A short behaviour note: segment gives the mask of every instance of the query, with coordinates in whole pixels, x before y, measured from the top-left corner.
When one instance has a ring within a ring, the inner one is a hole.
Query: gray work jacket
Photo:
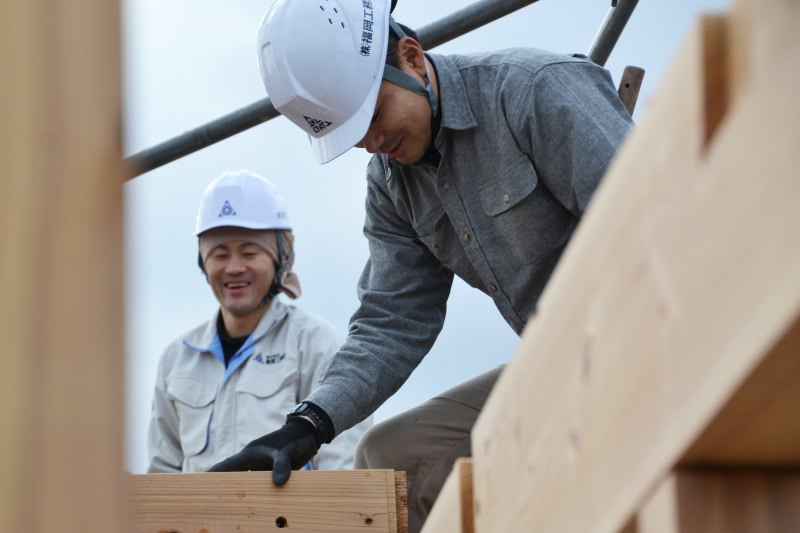
[[[330,414],[338,432],[367,416],[400,387],[429,350],[442,327],[454,274],[491,297],[508,324],[519,334],[536,307],[537,300],[608,165],[629,129],[631,119],[619,98],[609,73],[582,56],[565,56],[533,49],[514,49],[486,54],[462,56],[429,55],[435,67],[440,90],[441,126],[433,142],[441,157],[438,168],[428,164],[402,165],[378,153],[369,161],[365,228],[371,254],[358,284],[359,308],[353,316],[346,341],[310,399]]]

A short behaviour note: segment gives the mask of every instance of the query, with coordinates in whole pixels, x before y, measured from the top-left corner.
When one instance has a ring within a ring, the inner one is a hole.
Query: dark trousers
[[[472,428],[503,367],[501,366],[454,387],[420,405],[372,427],[362,435],[355,454],[354,468],[391,469],[406,471],[408,494],[409,533],[419,532],[456,459],[460,457],[471,457],[471,434]]]

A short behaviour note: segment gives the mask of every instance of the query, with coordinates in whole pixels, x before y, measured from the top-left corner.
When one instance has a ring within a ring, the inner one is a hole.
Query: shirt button
[[[503,200],[506,204],[507,203],[510,201],[510,198],[508,194],[504,194],[503,196]]]
[[[470,234],[465,232],[463,236],[464,241],[468,241],[467,242],[471,240],[471,236]]]
[[[430,243],[431,248],[436,249],[438,249],[439,245],[437,244],[439,243],[433,242]]]
[[[496,292],[497,290],[498,289],[496,284],[494,283],[490,283],[489,287],[491,292]]]
[[[442,187],[444,190],[448,190],[449,188],[449,183],[448,181],[444,181],[442,184]]]

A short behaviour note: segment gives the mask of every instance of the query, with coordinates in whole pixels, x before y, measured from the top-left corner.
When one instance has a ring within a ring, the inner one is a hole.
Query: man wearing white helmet
[[[412,32],[391,20],[388,0],[326,0],[318,3],[278,0],[264,17],[259,34],[259,61],[268,96],[279,111],[308,133],[316,160],[324,164],[355,145],[375,154],[368,165],[365,232],[371,254],[358,284],[360,306],[352,318],[346,342],[324,374],[321,383],[288,419],[304,414],[310,422],[305,430],[317,437],[300,439],[286,428],[256,440],[238,454],[215,466],[215,471],[273,467],[273,480],[280,485],[312,452],[316,441],[326,442],[374,411],[402,385],[430,349],[441,329],[454,275],[488,295],[517,334],[535,312],[538,298],[631,123],[608,72],[582,56],[563,55],[527,48],[472,55],[440,55],[425,53]],[[392,468],[408,471],[410,532],[419,530],[457,456],[471,456],[470,431],[501,370],[496,368],[370,430],[360,441],[355,467]]]
[[[285,413],[309,394],[330,358],[342,344],[342,337],[329,323],[277,298],[280,292],[294,300],[301,294],[298,277],[292,270],[294,256],[292,231],[283,198],[268,180],[250,171],[225,172],[210,182],[200,202],[196,225],[199,246],[198,263],[221,307],[211,320],[173,341],[163,353],[158,368],[148,440],[149,472],[201,472],[238,450],[258,436],[283,426]],[[305,465],[308,469],[350,469],[357,440],[372,421],[367,420],[342,434]]]

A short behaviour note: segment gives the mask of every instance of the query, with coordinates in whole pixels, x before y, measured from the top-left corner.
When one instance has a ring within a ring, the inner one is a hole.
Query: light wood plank
[[[779,466],[787,464],[800,465],[800,323],[795,323],[794,327],[772,348],[769,355],[753,371],[680,459],[680,464],[692,466],[729,465],[765,465]]]
[[[731,89],[734,96],[747,90],[753,83],[770,83],[774,70],[785,68],[785,64],[793,62],[792,51],[800,24],[800,5],[797,1],[777,0],[733,0],[730,13],[732,34],[736,37],[731,42],[730,66],[732,79]]]
[[[754,81],[733,100],[710,139],[706,140],[704,98],[709,92],[702,72],[707,42],[719,42],[708,31],[726,31],[724,18],[701,25],[684,45],[646,115],[617,158],[544,293],[537,318],[529,324],[513,360],[499,380],[473,432],[477,531],[620,531],[654,484],[675,464],[784,335],[800,321],[800,182],[796,173],[800,165],[800,106],[795,105],[800,89],[800,56],[797,45],[787,52],[792,68],[775,69],[770,80]],[[775,460],[792,463],[797,457],[796,448]]]
[[[680,470],[669,475],[639,512],[632,533],[779,533],[800,531],[800,473],[794,472],[723,470]]]
[[[115,0],[58,1],[54,0],[25,0],[0,3],[0,123],[0,160],[2,164],[0,224],[0,336],[3,340],[0,380],[0,532],[78,532],[123,530],[124,504],[122,468],[122,366],[122,179],[120,135],[121,100],[120,87],[119,5]]]
[[[474,523],[474,508],[473,501],[472,460],[468,458],[461,458],[456,460],[453,468],[438,496],[436,501],[423,526],[422,533],[471,533],[475,532]]]
[[[168,474],[130,475],[130,510],[131,532],[142,533],[159,533],[167,531],[205,531],[209,533],[259,533],[284,529],[294,532],[347,531],[406,533],[407,513],[402,504],[397,506],[399,481],[404,486],[404,474],[396,478],[393,470],[354,470],[350,471],[301,471],[293,473],[287,485],[276,487],[271,480],[271,472]]]

